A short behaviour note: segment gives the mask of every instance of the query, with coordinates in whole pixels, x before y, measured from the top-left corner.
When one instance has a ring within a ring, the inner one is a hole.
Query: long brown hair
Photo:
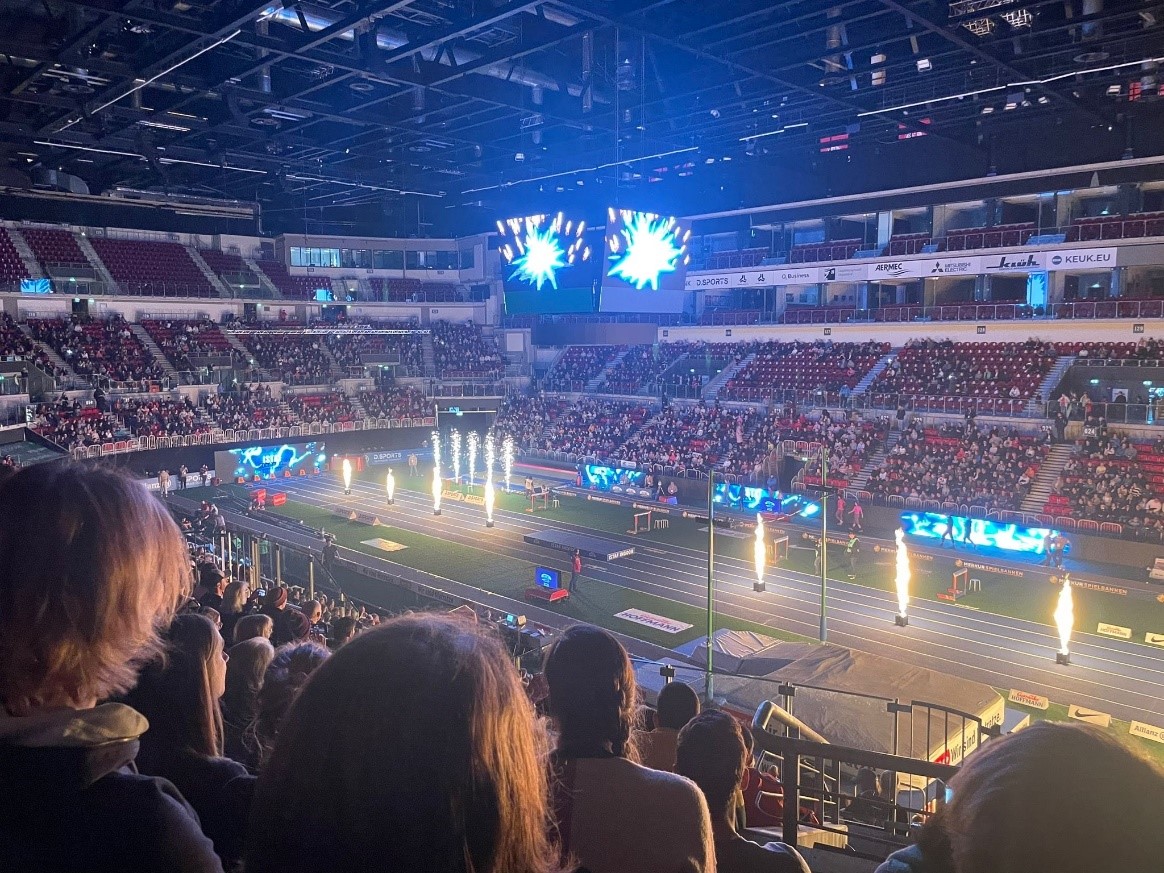
[[[934,870],[962,873],[1028,873],[1041,870],[1070,873],[1159,869],[1164,853],[1164,833],[1158,821],[1164,806],[1164,768],[1126,746],[1099,728],[1081,724],[1043,722],[990,742],[969,757],[960,772],[951,780],[952,800],[922,828],[917,841]]]
[[[158,630],[166,625],[193,582],[187,551],[180,531],[162,504],[139,483],[115,470],[62,463],[32,465],[6,481],[0,491],[0,699],[11,714],[22,714],[41,705],[80,705],[126,691],[133,685],[139,668],[161,652]]]
[[[590,625],[577,625],[568,629],[553,646],[545,665],[545,675],[549,689],[549,706],[559,732],[558,753],[566,757],[577,756],[583,757],[606,753],[637,760],[633,737],[636,720],[636,682],[629,656],[620,642],[609,631]]]
[[[396,618],[349,641],[314,673],[293,706],[279,736],[274,754],[260,776],[252,808],[246,863],[247,873],[386,870],[402,873],[541,873],[555,869],[556,861],[547,839],[547,784],[532,711],[517,674],[498,642],[471,624],[448,617],[417,615]]]
[[[125,698],[126,702],[145,716],[151,726],[143,737],[138,763],[142,770],[153,775],[164,775],[168,762],[183,754],[211,757],[222,755],[222,722],[219,702],[212,692],[209,671],[210,658],[222,656],[221,639],[211,620],[200,614],[184,613],[175,617],[165,636],[167,645],[165,655],[142,669],[137,686]]]

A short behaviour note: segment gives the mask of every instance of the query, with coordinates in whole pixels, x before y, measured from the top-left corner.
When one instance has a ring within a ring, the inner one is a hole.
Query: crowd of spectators
[[[597,399],[586,396],[549,422],[536,444],[538,449],[545,452],[561,452],[586,456],[611,457],[652,414],[647,407],[641,404]]]
[[[204,400],[203,405],[206,414],[218,428],[234,430],[259,429],[291,426],[292,422],[282,408],[282,403],[274,398],[268,385],[244,385],[239,390],[211,395]]]
[[[977,426],[971,422],[928,428],[918,420],[907,427],[881,467],[872,474],[866,487],[876,497],[891,496],[981,506],[991,509],[1017,510],[1049,449],[1050,434],[1044,433],[1034,436],[1021,435],[1013,428]]]
[[[655,393],[655,389],[664,389],[662,382],[664,374],[682,357],[696,351],[702,344],[687,342],[640,345],[630,347],[620,361],[611,368],[599,388],[599,392],[613,394],[637,394],[645,390]],[[669,381],[667,385],[691,386],[689,375],[680,373],[675,380]],[[697,379],[696,387],[702,382]]]
[[[1058,349],[1054,344],[1031,339],[1021,343],[958,343],[948,340],[917,339],[909,341],[876,378],[869,390],[871,394],[940,397],[1006,398],[1014,400],[1025,400],[1034,394],[1058,357]]]
[[[1164,539],[1164,441],[1137,446],[1129,436],[1109,432],[1104,419],[1092,418],[1084,422],[1084,433],[1058,478],[1044,511],[1056,515],[1067,515],[1100,523],[1113,522],[1122,526],[1123,531],[1137,538],[1155,542]]]
[[[568,347],[553,365],[543,381],[543,390],[550,391],[577,392],[582,391],[590,380],[598,376],[611,360],[624,350],[626,346],[610,345],[574,345]]]
[[[825,409],[817,419],[810,419],[803,414],[795,418],[781,418],[776,422],[777,439],[819,444],[827,449],[828,485],[845,488],[861,470],[886,436],[889,422],[865,420],[856,414],[834,416]],[[804,482],[820,485],[822,468],[820,451],[813,451],[804,468]]]
[[[8,313],[0,312],[0,359],[11,358],[22,358],[31,366],[38,366],[51,376],[58,379],[67,376],[65,372],[55,365],[44,350],[37,347],[36,343],[23,333]]]
[[[432,404],[421,391],[413,388],[383,388],[383,389],[361,393],[359,399],[370,418],[405,419],[425,418],[431,416],[433,412]]]
[[[325,349],[323,338],[315,336],[265,335],[261,333],[244,334],[245,345],[254,356],[260,367],[274,378],[292,385],[317,385],[330,383],[333,379],[331,359]]]
[[[328,392],[316,394],[284,394],[284,400],[302,424],[336,424],[354,421],[357,417],[356,409],[343,392]]]
[[[191,372],[198,368],[190,360],[190,356],[208,358],[232,358],[235,351],[216,324],[208,319],[189,320],[168,319],[164,320],[142,320],[142,326],[178,371]]]
[[[540,436],[547,426],[571,405],[567,401],[548,397],[539,392],[535,394],[521,393],[510,393],[503,401],[493,425],[494,431],[502,436],[509,435],[517,447],[528,450],[536,447]]]
[[[447,321],[434,321],[431,326],[431,337],[437,377],[453,378],[497,378],[503,371],[503,361],[497,349],[495,339],[484,335],[480,324],[473,322],[455,324]]]
[[[678,471],[715,469],[724,473],[749,473],[766,457],[768,446],[762,439],[752,438],[763,415],[753,407],[730,408],[722,406],[699,403],[668,406],[630,437],[611,457],[632,459],[640,465],[659,465],[675,467]]]
[[[28,325],[36,340],[52,347],[74,372],[95,381],[106,379],[120,383],[136,383],[145,387],[164,378],[164,370],[137,338],[123,317],[116,315],[102,321],[74,315],[70,320],[59,319],[29,320]]]
[[[330,333],[326,338],[326,344],[340,365],[345,368],[359,368],[371,363],[366,358],[373,356],[398,356],[400,365],[412,373],[420,373],[423,366],[423,337],[421,333],[389,334]],[[383,329],[414,330],[418,325],[413,321],[381,321],[364,323],[345,321],[344,327],[357,328],[361,327]]]
[[[38,434],[68,450],[86,446],[97,445],[123,438],[186,436],[209,431],[212,426],[201,418],[198,406],[187,398],[173,399],[153,396],[119,398],[108,405],[103,401],[92,404],[70,399],[63,395],[58,400],[39,404],[35,407],[31,428]]]
[[[803,856],[783,843],[760,845],[745,838],[765,776],[753,764],[750,730],[723,710],[701,709],[695,692],[674,682],[658,695],[658,726],[649,730],[629,653],[613,634],[580,624],[557,636],[538,675],[522,677],[495,630],[462,618],[416,612],[381,622],[280,586],[260,593],[190,550],[168,510],[139,483],[113,469],[46,463],[0,474],[0,781],[0,870],[179,870],[188,873],[288,873],[384,870],[475,873],[810,873]],[[1157,813],[1164,804],[1164,767],[1092,725],[1044,722],[983,744],[952,778],[947,803],[920,826],[915,844],[889,858],[882,872],[1008,873],[1154,869],[1164,849]]]

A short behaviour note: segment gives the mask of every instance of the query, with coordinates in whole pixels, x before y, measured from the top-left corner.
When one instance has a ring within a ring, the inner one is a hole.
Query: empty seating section
[[[246,347],[253,355],[259,366],[273,377],[294,385],[311,385],[324,384],[332,380],[331,360],[326,352],[323,336],[311,336],[265,335],[261,332],[240,335]]]
[[[340,424],[354,421],[358,416],[355,408],[345,394],[339,392],[327,392],[316,394],[289,394],[284,396],[285,401],[302,424]]]
[[[142,326],[178,371],[187,372],[195,370],[200,364],[192,363],[191,358],[232,358],[235,351],[216,324],[208,319],[194,320],[168,319],[164,320],[142,319]]]
[[[314,299],[316,289],[323,288],[331,290],[330,280],[326,278],[292,275],[288,271],[286,267],[282,262],[268,259],[260,259],[255,262],[283,297],[294,299]]]
[[[579,345],[568,347],[563,354],[559,357],[545,377],[543,388],[548,391],[582,391],[588,382],[600,374],[605,366],[627,347],[623,346],[606,345]]]
[[[961,423],[929,428],[916,421],[907,428],[882,465],[870,476],[866,488],[874,497],[892,504],[951,510],[981,512],[994,509],[1017,510],[1048,451],[1048,435],[1029,436],[1010,428],[978,427]]]
[[[57,267],[79,267],[86,270],[92,270],[91,264],[71,231],[59,229],[35,228],[24,228],[20,231],[45,272],[51,272]]]
[[[123,291],[130,294],[207,297],[215,296],[215,291],[190,255],[185,246],[169,242],[93,237],[91,242],[105,266]]]
[[[147,383],[162,379],[164,372],[162,367],[134,335],[125,320],[116,316],[108,320],[74,319],[32,320],[28,324],[35,338],[53,348],[75,372],[96,382],[111,381],[117,383]]]
[[[425,285],[415,278],[397,278],[367,277],[362,280],[372,292],[374,299],[389,302],[409,302],[417,300]],[[438,286],[447,291],[450,286]]]
[[[1085,422],[1096,429],[1096,436],[1080,438],[1042,511],[1054,519],[1056,526],[1077,527],[1093,531],[1103,524],[1105,531],[1154,542],[1164,541],[1164,439],[1153,442],[1136,441],[1133,437],[1108,433],[1095,418]]]
[[[865,343],[818,342],[810,343],[771,343],[759,352],[754,360],[733,376],[725,385],[721,395],[723,399],[765,401],[773,396],[775,392],[784,390],[837,392],[843,389],[851,390],[889,349],[888,344],[870,341]]]
[[[636,345],[627,350],[622,359],[609,370],[598,390],[603,393],[618,394],[636,394],[645,389],[653,392],[664,386],[659,384],[663,374],[685,355],[698,349],[702,353],[698,343],[672,343]]]
[[[789,305],[780,318],[780,323],[790,324],[844,323],[853,320],[856,316],[856,309],[851,306],[807,306]]]
[[[0,281],[15,282],[25,278],[29,278],[27,269],[19,253],[15,247],[5,228],[0,228]]]
[[[1068,229],[1066,241],[1073,242],[1164,236],[1164,212],[1136,213],[1124,216],[1114,215],[1100,216],[1076,219]]]
[[[229,285],[237,285],[241,281],[247,284],[254,284],[259,281],[251,269],[240,255],[215,249],[199,249],[198,254],[218,277]]]
[[[425,418],[433,415],[433,404],[418,390],[411,388],[392,388],[366,392],[359,394],[359,400],[370,418],[375,419],[385,418],[391,420]]]
[[[540,394],[536,395],[514,393],[506,397],[494,421],[493,428],[499,440],[506,436],[511,437],[515,445],[522,449],[529,450],[536,448],[538,438],[550,423],[570,407],[568,400],[551,398]]]
[[[767,250],[763,248],[752,248],[741,250],[710,252],[704,259],[703,269],[727,269],[748,268],[760,265],[767,255]]]
[[[932,243],[931,233],[926,232],[920,233],[896,234],[890,238],[885,254],[891,256],[913,255],[921,253],[924,247]]]
[[[1035,395],[1044,377],[1049,373],[1059,354],[1071,354],[1069,350],[1060,351],[1058,346],[1031,340],[1021,343],[954,343],[949,341],[911,340],[884,368],[867,390],[882,406],[893,406],[899,397],[909,398],[913,409],[957,412],[975,408],[980,411],[1015,414],[1021,411],[1027,400]],[[945,401],[955,397],[959,402],[952,404]]]
[[[763,415],[754,407],[730,408],[699,403],[692,405],[671,405],[643,426],[608,458],[632,458],[636,464],[672,468],[678,473],[688,469],[704,471],[711,467],[722,473],[750,473],[768,455],[769,444],[756,430]]]
[[[328,334],[326,338],[327,346],[342,367],[352,369],[383,362],[379,359],[397,359],[407,372],[418,373],[423,364],[423,335],[418,332],[406,334],[338,333]],[[420,326],[414,321],[379,321],[372,323],[360,323],[346,322],[341,326],[356,329],[362,327],[387,330],[415,330]]]
[[[641,404],[596,399],[587,397],[580,400],[548,424],[536,444],[539,451],[576,456],[589,456],[603,458],[613,457],[614,453],[651,414],[647,407]]]
[[[827,242],[797,245],[790,250],[789,259],[790,263],[818,262],[850,259],[865,246],[861,239],[846,239]]]
[[[949,251],[957,251],[990,248],[1024,246],[1029,238],[1037,232],[1036,224],[1029,222],[984,227],[953,229],[947,230],[943,249]]]
[[[455,324],[445,321],[432,322],[431,331],[434,359],[437,375],[454,378],[498,378],[503,372],[503,363],[493,336],[485,336],[479,323],[467,323]]]

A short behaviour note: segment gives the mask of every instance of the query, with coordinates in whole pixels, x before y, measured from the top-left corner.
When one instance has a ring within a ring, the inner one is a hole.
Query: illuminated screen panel
[[[586,465],[583,469],[584,486],[603,490],[611,490],[616,486],[642,488],[646,475],[645,471],[624,469],[602,465]]]
[[[773,513],[796,514],[801,510],[802,498],[798,495],[786,495],[779,492],[771,492],[764,488],[734,484],[720,484],[715,486],[714,501],[716,505],[735,510],[750,512],[768,512]]]
[[[550,590],[558,590],[561,586],[561,573],[556,569],[539,566],[535,568],[535,580],[538,586]]]
[[[1036,528],[1013,524],[932,513],[920,512],[906,512],[901,514],[902,527],[906,534],[937,541],[941,540],[951,528],[954,541],[959,543],[967,541],[967,531],[969,526],[969,541],[975,545],[993,547],[1005,552],[1033,555],[1043,555],[1045,539],[1051,534],[1059,532],[1046,528]]]
[[[607,218],[600,311],[678,313],[683,311],[685,295],[684,288],[686,267],[690,259],[688,248],[691,232],[689,223],[672,217],[643,212],[609,209]]]
[[[215,473],[223,482],[232,482],[241,475],[250,481],[256,474],[264,479],[283,477],[285,472],[297,477],[302,470],[307,474],[317,473],[325,467],[328,457],[325,444],[320,442],[309,443],[256,445],[215,452]]]
[[[20,279],[20,293],[29,294],[48,294],[52,293],[51,280],[42,278],[43,279]]]
[[[594,310],[594,292],[599,273],[603,241],[601,232],[588,230],[585,220],[559,213],[497,221],[499,233],[498,247],[503,273],[506,309],[507,314],[536,313],[588,312]]]

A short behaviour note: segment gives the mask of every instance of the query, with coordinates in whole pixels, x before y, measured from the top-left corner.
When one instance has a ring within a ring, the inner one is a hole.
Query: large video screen
[[[603,242],[601,232],[588,230],[585,220],[559,212],[551,215],[537,215],[496,222],[500,235],[498,243],[504,282],[506,312],[510,314],[586,312],[594,311],[594,296],[599,273]]]
[[[257,445],[215,452],[215,473],[223,482],[232,482],[240,476],[250,481],[256,474],[264,479],[284,477],[285,471],[296,477],[302,470],[309,474],[319,472],[325,467],[328,457],[325,444],[320,441],[306,443]]]
[[[957,543],[968,542],[975,545],[993,547],[1005,552],[1012,552],[1029,555],[1040,555],[1044,553],[1046,539],[1053,533],[1059,533],[1048,528],[1027,527],[1022,525],[925,512],[906,512],[901,514],[902,527],[906,534],[918,537],[940,541],[948,535]]]
[[[645,212],[609,209],[606,228],[600,312],[621,312],[676,313],[683,311],[686,266],[690,259],[688,247],[691,235],[690,224],[675,218]]]

